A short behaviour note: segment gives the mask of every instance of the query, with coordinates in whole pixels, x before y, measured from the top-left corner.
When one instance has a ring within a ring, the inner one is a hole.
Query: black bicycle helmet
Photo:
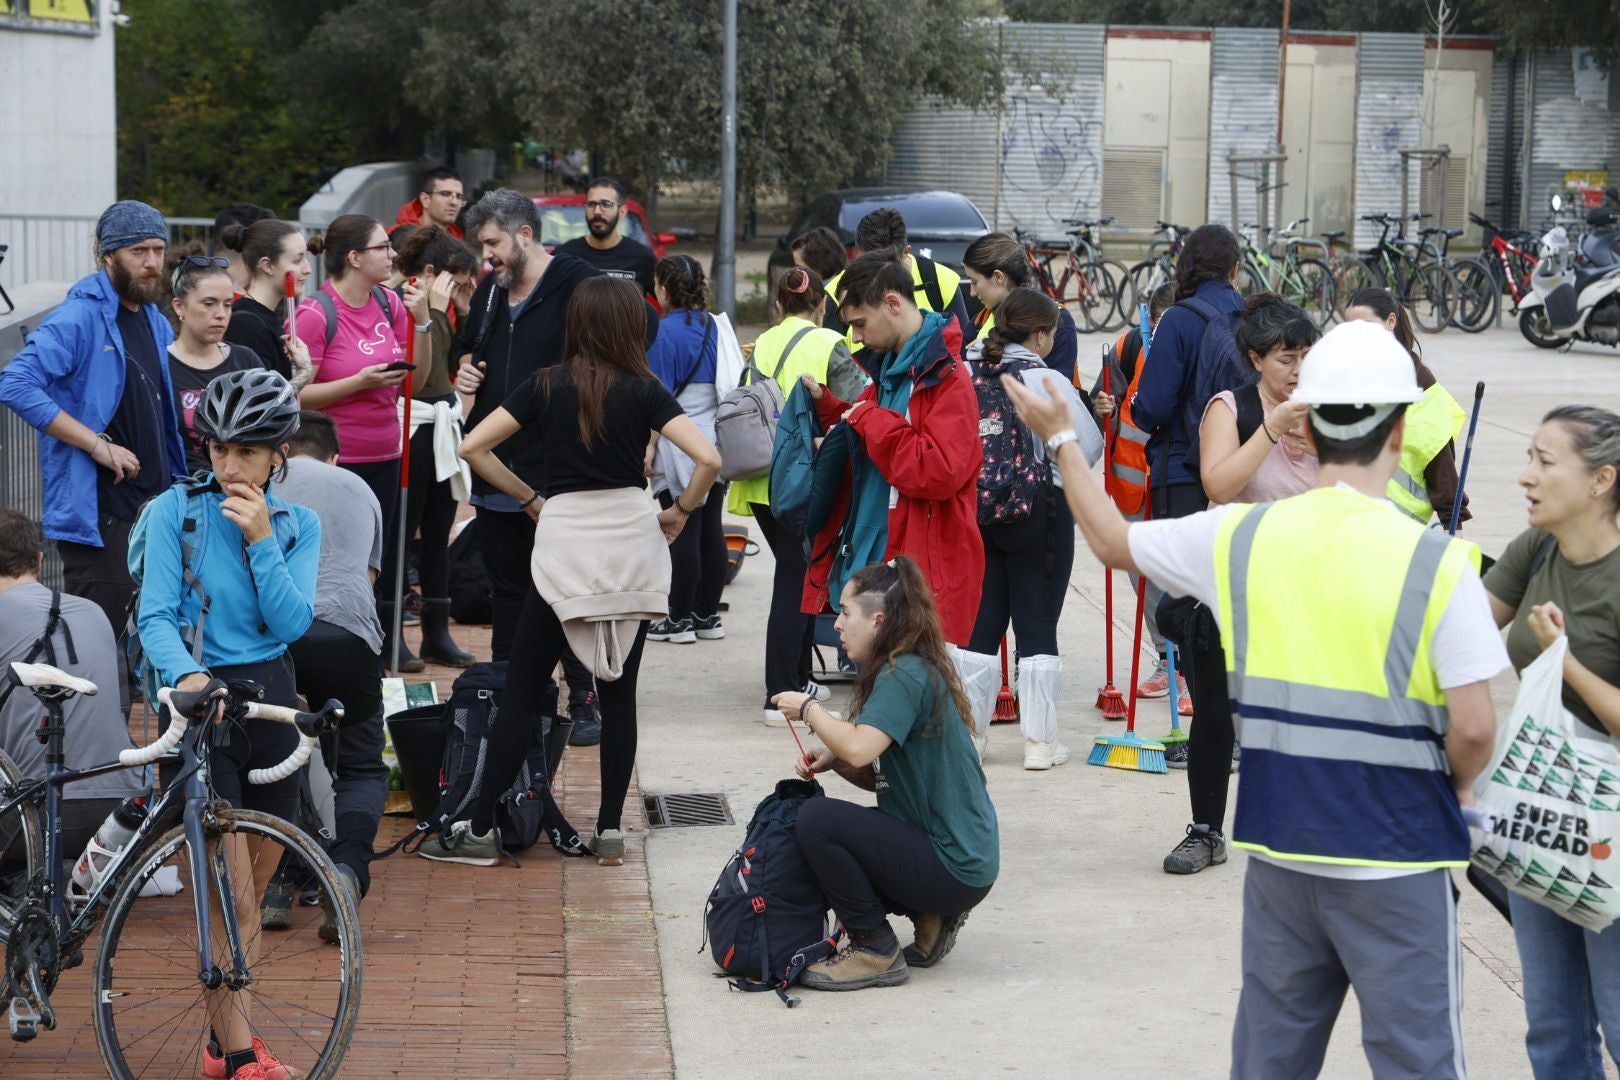
[[[285,378],[273,371],[265,369],[226,373],[210,382],[194,414],[194,429],[199,436],[213,442],[244,444],[280,444],[298,430],[300,405],[296,394]]]

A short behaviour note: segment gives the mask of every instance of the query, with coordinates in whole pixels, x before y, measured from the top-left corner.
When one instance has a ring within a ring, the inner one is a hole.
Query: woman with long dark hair
[[[909,966],[932,967],[950,951],[967,914],[987,896],[999,872],[999,826],[972,740],[969,705],[958,680],[929,586],[913,559],[903,556],[858,570],[843,587],[837,629],[846,652],[860,666],[849,720],[836,717],[809,695],[791,692],[777,695],[776,704],[794,721],[804,721],[824,745],[796,768],[805,779],[832,769],[855,786],[877,793],[876,809],[829,797],[805,800],[794,829],[800,847],[849,937],[845,949],[805,970],[801,984],[814,989],[851,990],[905,983]],[[915,925],[914,942],[903,951],[885,916],[891,912],[909,916]]]
[[[999,233],[991,233],[974,240],[964,252],[963,264],[970,291],[984,307],[977,338],[984,339],[997,324],[999,307],[1013,289],[1032,287],[1034,279],[1024,248],[1012,237]],[[1073,383],[1078,349],[1077,330],[1072,316],[1067,309],[1059,307],[1057,328],[1052,346],[1045,358],[1045,364]]]
[[[479,262],[465,243],[435,226],[414,229],[397,249],[396,267],[407,280],[416,280],[428,294],[431,344],[427,354],[418,353],[410,421],[411,461],[405,522],[406,543],[420,534],[416,566],[422,597],[420,659],[458,668],[469,667],[476,658],[458,648],[449,631],[449,538],[458,502],[470,493],[462,471],[465,467],[455,453],[461,437],[461,407],[452,385],[458,358],[453,355],[452,310],[458,320],[465,318]],[[385,554],[384,574],[391,589],[393,580],[392,551]]]
[[[531,562],[532,580],[525,596],[487,760],[502,766],[487,777],[469,817],[418,849],[425,858],[492,866],[502,854],[493,812],[540,727],[542,701],[550,676],[565,653],[574,652],[596,677],[601,711],[601,799],[590,849],[605,866],[622,863],[624,844],[620,818],[635,759],[637,678],[649,621],[665,614],[670,579],[668,548],[700,508],[686,491],[655,516],[645,494],[645,456],[651,432],[671,441],[693,460],[692,490],[707,492],[719,474],[720,456],[647,366],[645,349],[646,305],[634,283],[598,275],[578,283],[567,309],[562,363],[538,371],[464,438],[460,453],[484,480],[516,500],[537,523]],[[494,448],[526,427],[537,433],[544,497],[497,458]],[[556,847],[568,854],[586,853],[569,825],[550,807],[544,827]]]

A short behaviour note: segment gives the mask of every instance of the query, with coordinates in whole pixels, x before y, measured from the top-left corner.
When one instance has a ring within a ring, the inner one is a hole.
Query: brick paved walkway
[[[373,867],[373,887],[361,906],[366,967],[362,1011],[343,1076],[448,1079],[507,1074],[540,1080],[674,1076],[644,857],[645,824],[638,788],[632,784],[624,820],[630,838],[624,867],[600,868],[593,859],[563,860],[544,845],[520,856],[522,867],[474,868],[397,855]],[[60,1027],[23,1046],[0,1037],[0,1075],[12,1080],[103,1075],[89,1010],[89,973],[97,939],[91,938],[86,965],[65,975],[54,996]],[[578,829],[588,835],[599,799],[596,750],[570,747],[561,772],[562,806]],[[488,656],[487,628],[455,627],[462,648]],[[408,817],[384,817],[378,847],[391,843],[412,826]],[[433,679],[445,699],[457,672],[435,666],[410,680]]]

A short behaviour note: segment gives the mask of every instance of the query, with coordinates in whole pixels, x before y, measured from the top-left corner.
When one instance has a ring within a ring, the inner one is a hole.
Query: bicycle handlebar
[[[170,723],[164,733],[155,741],[144,747],[125,749],[119,753],[119,763],[126,766],[146,765],[172,752],[184,735],[192,719],[201,719],[216,700],[224,696],[226,688],[215,680],[199,691],[185,693],[168,687],[160,688],[157,694],[158,701],[170,710]]]
[[[287,758],[272,767],[250,770],[248,781],[256,786],[272,783],[290,776],[306,764],[319,737],[333,730],[344,717],[344,705],[332,698],[314,713],[253,701],[240,701],[243,716],[293,725],[299,732],[299,744]],[[157,692],[158,701],[169,709],[171,720],[165,732],[148,746],[120,751],[119,763],[126,766],[145,765],[169,754],[178,744],[192,722],[203,722],[219,702],[230,697],[229,687],[217,679],[198,691],[186,692],[164,687]]]
[[[245,703],[245,715],[249,718],[265,719],[293,725],[299,730],[299,746],[282,762],[267,769],[253,769],[248,774],[249,782],[257,786],[272,783],[292,775],[306,764],[320,735],[333,730],[344,715],[344,707],[336,699],[329,699],[316,713],[308,713],[284,707],[255,702]]]

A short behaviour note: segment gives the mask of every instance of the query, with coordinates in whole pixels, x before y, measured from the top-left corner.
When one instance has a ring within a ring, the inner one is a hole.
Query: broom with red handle
[[[1105,611],[1106,683],[1098,692],[1096,705],[1105,719],[1125,719],[1128,707],[1121,692],[1114,684],[1113,609],[1113,571],[1105,565]],[[1118,411],[1117,405],[1108,418],[1108,434],[1104,464],[1104,491],[1112,498],[1112,454],[1117,433],[1117,421]],[[1110,369],[1105,360],[1102,376],[1104,393],[1111,395]]]
[[[1010,685],[1009,672],[1009,655],[1006,637],[1004,635],[1000,644],[1001,684],[992,716],[992,723],[1007,722],[1016,722],[1019,718],[1019,708],[1016,694]]]

